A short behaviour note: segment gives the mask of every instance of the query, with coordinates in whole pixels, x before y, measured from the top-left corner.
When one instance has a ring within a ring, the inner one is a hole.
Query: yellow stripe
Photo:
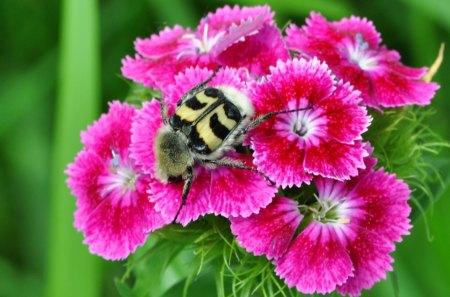
[[[197,99],[200,103],[206,103],[205,107],[202,107],[204,108],[198,110],[194,110],[183,104],[176,110],[176,114],[183,120],[191,123],[198,119],[205,111],[211,105],[218,99],[216,98],[209,97],[204,94],[204,92],[201,92],[196,95]]]
[[[237,124],[237,122],[227,117],[224,110],[224,105],[222,104],[216,108],[206,116],[202,120],[198,122],[196,126],[196,130],[201,139],[204,141],[211,151],[215,151],[219,147],[223,141],[222,139],[216,136],[210,126],[210,118],[216,113],[220,122],[231,131]]]

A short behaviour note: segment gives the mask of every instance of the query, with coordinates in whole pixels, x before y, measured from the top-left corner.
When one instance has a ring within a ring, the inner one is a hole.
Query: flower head
[[[129,147],[131,139],[130,131],[132,119],[136,112],[133,107],[113,101],[110,105],[110,110],[108,114],[104,115],[86,131],[82,132],[82,141],[85,147],[77,156],[74,163],[68,165],[67,173],[69,177],[67,181],[73,195],[77,197],[77,209],[75,213],[75,227],[85,235],[85,243],[89,245],[91,252],[107,259],[117,260],[125,258],[147,239],[148,233],[170,222],[155,211],[154,204],[148,201],[146,193],[149,189],[150,176],[146,175],[129,155]]]
[[[359,92],[355,91],[348,83],[336,82],[325,63],[321,63],[316,59],[309,60],[299,59],[285,62],[279,61],[265,81],[251,85],[250,90],[257,114],[263,114],[280,111],[311,107],[305,110],[278,115],[270,119],[252,131],[250,141],[256,166],[282,187],[299,186],[304,182],[309,183],[315,175],[342,180],[358,174],[358,168],[364,168],[363,158],[368,154],[361,144],[361,135],[368,127],[370,119],[364,107],[359,106],[360,99]]]
[[[407,185],[393,175],[386,174],[383,169],[375,171],[370,168],[348,182],[341,182],[320,177],[313,180],[319,193],[313,203],[300,204],[288,198],[278,197],[266,208],[259,213],[246,218],[231,218],[231,228],[239,243],[245,248],[256,255],[266,255],[276,265],[275,272],[291,287],[295,286],[301,293],[327,293],[337,290],[342,294],[357,296],[361,294],[362,289],[372,288],[373,284],[386,276],[386,271],[391,271],[393,259],[389,256],[395,249],[394,242],[402,241],[402,236],[409,234],[410,225],[409,218],[410,208],[407,203],[410,193]]]
[[[257,173],[241,169],[222,167],[208,167],[199,162],[193,166],[194,178],[185,204],[181,210],[176,221],[184,225],[204,214],[212,213],[228,217],[241,216],[245,217],[257,212],[270,203],[276,191],[275,187],[269,185],[265,179]],[[132,127],[132,134],[131,154],[138,164],[144,168],[154,178],[150,181],[149,200],[155,204],[155,209],[165,217],[174,218],[182,202],[183,180],[164,182],[157,179],[154,145],[155,139],[159,130],[163,125],[161,117],[159,102],[155,100],[144,104],[142,109],[138,112]],[[170,110],[169,114],[173,113],[178,99],[191,88],[203,81],[212,74],[211,70],[196,68],[190,68],[178,75],[175,84],[162,92],[168,95],[166,101]],[[213,86],[225,85],[234,87],[239,90],[243,89],[244,82],[239,79],[244,76],[239,70],[224,68],[219,71],[208,85]],[[232,152],[225,154],[225,159],[237,161],[248,166],[252,166],[252,157]]]
[[[349,82],[362,92],[362,97],[366,105],[377,108],[384,107],[394,107],[414,104],[421,105],[429,104],[439,86],[434,83],[427,83],[420,80],[428,69],[424,67],[418,69],[405,66],[401,63],[399,53],[393,50],[389,50],[384,46],[380,45],[381,39],[372,22],[364,18],[355,17],[345,18],[337,22],[329,22],[319,14],[313,12],[310,18],[306,20],[307,25],[300,28],[292,24],[287,30],[286,40],[290,49],[294,50],[311,57],[316,56],[320,59],[326,61],[334,73],[344,80]]]
[[[185,29],[178,25],[172,28],[166,28],[157,35],[153,35],[149,38],[136,40],[135,47],[138,54],[134,58],[126,57],[123,61],[122,72],[124,76],[144,85],[159,88],[174,82],[175,76],[189,67],[196,66],[212,69],[218,68],[216,66],[246,67],[251,74],[262,75],[268,72],[269,66],[274,65],[278,59],[287,59],[289,55],[279,30],[273,23],[274,14],[268,6],[247,7],[241,8],[237,5],[232,8],[228,6],[219,9],[214,13],[209,13],[200,23],[197,30]]]

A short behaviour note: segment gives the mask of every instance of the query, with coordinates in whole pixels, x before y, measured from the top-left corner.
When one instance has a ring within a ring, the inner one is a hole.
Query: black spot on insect
[[[219,138],[223,140],[229,135],[230,131],[227,127],[222,124],[219,120],[217,113],[216,113],[211,116],[209,125],[214,134]]]
[[[206,90],[205,88],[204,94],[209,97],[216,98],[220,97],[219,96],[219,93],[222,93],[216,88],[207,88]],[[223,98],[223,95],[222,96]]]
[[[189,135],[190,143],[189,145],[194,152],[205,155],[211,153],[211,151],[207,144],[204,141],[199,135],[196,129],[192,129]]]
[[[193,96],[193,97],[187,100],[185,104],[185,105],[193,110],[199,110],[203,108],[208,104],[200,102],[196,96]]]

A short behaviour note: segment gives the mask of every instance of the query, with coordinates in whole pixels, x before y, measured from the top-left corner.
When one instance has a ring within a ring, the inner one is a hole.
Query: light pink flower
[[[185,225],[203,215],[211,213],[228,217],[241,216],[245,217],[257,212],[271,202],[276,191],[275,187],[269,185],[267,181],[259,174],[246,170],[222,167],[212,168],[207,168],[197,163],[194,167],[194,180],[185,204],[176,221]],[[155,209],[165,217],[174,218],[181,204],[183,181],[163,183],[156,178],[156,169],[155,154],[153,144],[158,131],[163,124],[160,113],[160,105],[158,101],[145,102],[143,108],[138,113],[132,125],[132,134],[131,155],[149,174],[155,177],[150,181],[149,200],[155,204]],[[176,83],[172,86],[166,88],[163,93],[167,94],[166,99],[169,109],[169,114],[173,114],[177,102],[180,97],[194,86],[205,80],[212,74],[211,70],[196,68],[190,68],[176,77]],[[240,79],[246,75],[235,69],[224,68],[219,71],[207,86],[227,85],[242,90],[245,82]],[[225,157],[235,160],[239,160],[248,166],[252,166],[252,157],[232,152],[228,152]]]
[[[413,68],[405,66],[400,62],[400,56],[397,51],[389,50],[384,46],[380,45],[381,39],[372,22],[364,18],[355,17],[345,18],[336,22],[329,22],[318,13],[312,13],[310,18],[306,20],[307,25],[300,28],[293,24],[286,31],[286,40],[290,49],[311,57],[315,56],[327,62],[333,73],[345,81],[349,81],[354,87],[362,92],[362,97],[366,105],[377,108],[384,107],[394,107],[414,104],[421,105],[429,104],[439,86],[435,83],[427,83],[420,80],[426,72],[427,68]]]
[[[385,278],[387,271],[392,271],[392,259],[390,255],[395,249],[395,242],[401,241],[403,235],[407,235],[411,227],[409,219],[410,208],[407,202],[410,194],[408,186],[394,175],[389,175],[382,169],[374,171],[370,168],[346,183],[318,177],[314,181],[319,194],[316,200],[301,206],[295,201],[282,197],[275,198],[271,204],[259,213],[246,218],[232,218],[231,230],[237,237],[237,241],[245,248],[256,255],[266,255],[276,266],[275,271],[286,283],[290,287],[296,287],[298,291],[308,294],[316,293],[325,294],[336,290],[344,295],[359,296],[362,290],[371,288],[378,281]]]
[[[149,202],[146,193],[149,189],[150,177],[142,172],[140,168],[128,154],[131,137],[130,131],[132,119],[136,111],[132,106],[113,101],[110,105],[109,113],[103,116],[85,131],[81,135],[84,148],[77,156],[74,163],[68,165],[66,173],[69,177],[67,183],[73,195],[77,197],[77,209],[75,213],[75,227],[85,235],[84,243],[88,244],[91,253],[99,255],[107,259],[115,260],[124,259],[146,240],[148,233],[170,222],[155,211],[153,203]]]
[[[358,168],[364,168],[363,157],[367,156],[367,151],[361,145],[361,135],[367,128],[371,120],[365,108],[359,105],[360,100],[359,92],[354,90],[348,83],[336,82],[325,63],[321,63],[317,59],[307,60],[295,60],[284,62],[279,61],[276,67],[271,69],[271,74],[261,82],[255,83],[249,87],[257,114],[311,107],[307,110],[278,115],[268,120],[252,131],[250,139],[255,165],[282,187],[299,186],[304,182],[308,184],[315,175],[342,180],[347,179],[358,174]]]
[[[174,77],[188,67],[196,66],[215,70],[219,66],[246,67],[250,73],[259,76],[268,72],[269,66],[274,65],[278,59],[287,59],[289,56],[280,31],[274,24],[273,19],[274,14],[268,6],[246,7],[241,8],[237,5],[232,8],[228,6],[220,8],[214,13],[209,13],[200,23],[197,30],[185,29],[178,25],[172,28],[166,28],[157,35],[153,35],[149,38],[137,39],[135,43],[137,54],[135,58],[127,57],[122,61],[122,72],[124,76],[139,83],[159,89],[174,82]]]

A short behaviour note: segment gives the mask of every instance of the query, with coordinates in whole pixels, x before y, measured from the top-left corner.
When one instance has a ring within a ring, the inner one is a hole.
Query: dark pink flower
[[[132,119],[136,112],[134,108],[128,105],[113,101],[110,105],[109,113],[104,115],[84,132],[82,132],[82,142],[85,147],[77,156],[74,163],[68,165],[67,173],[69,177],[67,183],[73,195],[77,197],[77,209],[75,213],[75,227],[85,235],[84,243],[89,244],[90,252],[112,260],[124,259],[140,245],[144,243],[149,233],[165,224],[171,222],[155,211],[154,204],[148,201],[147,194],[149,187],[150,177],[142,172],[140,168],[128,154],[131,137],[130,131]]]
[[[228,217],[241,216],[245,217],[258,212],[260,208],[264,207],[270,203],[276,191],[275,187],[269,185],[267,181],[259,174],[246,170],[223,167],[209,168],[197,163],[194,167],[194,180],[185,204],[176,221],[185,225],[203,215],[211,213]],[[138,113],[132,125],[132,135],[131,154],[138,164],[154,177],[150,182],[149,199],[155,205],[155,209],[165,217],[174,218],[181,204],[182,192],[184,181],[169,182],[165,183],[156,178],[154,143],[158,131],[163,125],[160,112],[160,105],[158,101],[145,102],[143,108]],[[194,86],[205,80],[212,74],[211,70],[196,68],[190,68],[178,75],[174,85],[166,88],[163,93],[167,94],[166,99],[169,109],[169,114],[173,114],[177,102],[180,97]],[[241,79],[246,74],[234,69],[224,68],[219,71],[208,85],[213,86],[226,85],[240,90],[244,89],[244,83]],[[226,158],[240,161],[252,167],[252,157],[232,152],[225,154]]]
[[[385,107],[394,107],[414,104],[421,105],[429,104],[439,86],[434,83],[420,81],[428,68],[413,68],[405,66],[400,62],[400,56],[397,51],[389,50],[384,46],[380,45],[381,39],[372,22],[364,18],[355,17],[345,18],[337,22],[329,22],[319,14],[313,12],[310,18],[306,20],[307,25],[300,28],[293,24],[286,31],[286,40],[290,49],[297,51],[304,55],[311,57],[315,56],[327,62],[334,74],[346,81],[350,82],[354,87],[362,92],[362,97],[366,105],[376,108]]]
[[[311,107],[307,110],[278,115],[270,119],[252,131],[250,139],[251,146],[254,151],[255,165],[282,187],[299,186],[304,182],[308,184],[315,175],[342,180],[347,179],[358,174],[358,168],[364,168],[363,157],[367,156],[367,152],[361,144],[361,135],[367,128],[371,120],[365,108],[359,105],[360,100],[359,92],[354,90],[348,83],[336,82],[325,63],[320,63],[317,59],[307,60],[294,59],[286,62],[279,61],[276,67],[271,69],[271,74],[261,82],[252,84],[249,89],[254,103],[257,114]]]
[[[359,296],[362,290],[371,288],[375,283],[386,277],[386,272],[392,270],[392,259],[390,255],[395,249],[395,242],[401,241],[403,235],[407,235],[411,226],[408,216],[411,210],[407,202],[410,194],[408,186],[394,175],[389,175],[382,169],[374,171],[370,168],[346,183],[318,177],[314,180],[318,193],[315,202],[302,205],[288,198],[278,197],[266,208],[259,213],[246,218],[232,218],[231,230],[237,237],[237,241],[245,248],[256,255],[266,255],[276,266],[275,271],[286,283],[290,287],[296,287],[298,291],[308,294],[316,293],[325,294],[336,290],[342,294],[353,296]]]
[[[250,73],[259,76],[268,72],[269,66],[274,65],[278,59],[287,59],[289,56],[280,31],[274,24],[273,19],[274,14],[268,6],[246,7],[241,8],[237,5],[232,8],[228,6],[219,9],[214,13],[210,13],[202,19],[198,27],[195,31],[177,26],[170,28],[166,28],[157,35],[153,35],[149,38],[136,40],[135,47],[138,54],[134,58],[126,57],[122,62],[122,72],[124,76],[139,83],[159,89],[174,82],[174,77],[188,67],[196,66],[215,70],[219,66],[246,67]]]

